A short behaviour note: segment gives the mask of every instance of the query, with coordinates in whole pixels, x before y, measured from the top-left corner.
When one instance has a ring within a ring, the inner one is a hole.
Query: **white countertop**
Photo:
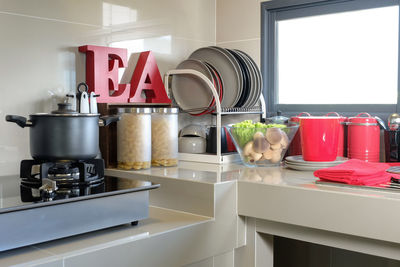
[[[0,266],[23,263],[36,264],[55,261],[90,252],[155,236],[201,224],[217,222],[223,217],[238,220],[237,214],[262,220],[304,227],[389,242],[400,243],[400,228],[396,226],[400,220],[400,193],[380,191],[362,188],[350,188],[315,184],[316,179],[311,172],[290,170],[284,167],[262,168],[252,168],[239,164],[219,165],[200,163],[180,162],[178,167],[158,168],[135,171],[126,171],[114,169],[106,169],[106,175],[155,181],[162,184],[160,188],[150,193],[150,218],[141,221],[137,227],[121,226],[45,243],[0,253]],[[223,205],[233,204],[230,217],[222,214],[227,210]],[[228,187],[230,187],[232,200],[224,201]],[[237,235],[236,244],[242,243],[244,239]],[[219,226],[212,231],[220,231],[225,226]],[[218,201],[224,204],[219,208],[215,205]],[[234,229],[239,229],[241,225],[238,221]]]
[[[48,262],[56,262],[82,254],[97,251],[106,248],[121,245],[157,235],[163,233],[174,230],[203,223],[211,220],[211,218],[187,213],[150,206],[149,211],[149,218],[140,221],[137,226],[123,225],[67,238],[61,239],[3,252],[0,253],[0,266],[7,266],[19,264],[30,265],[42,264]]]

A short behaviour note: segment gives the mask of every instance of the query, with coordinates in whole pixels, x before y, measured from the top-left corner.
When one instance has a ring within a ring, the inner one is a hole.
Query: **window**
[[[399,1],[389,0],[364,0],[332,1],[300,0],[293,7],[293,1],[275,0],[262,3],[262,69],[265,85],[268,112],[280,110],[284,112],[317,111],[323,112],[328,111],[356,112],[366,111],[378,113],[389,113],[397,111],[399,90],[398,78],[399,70],[398,66],[399,30]]]

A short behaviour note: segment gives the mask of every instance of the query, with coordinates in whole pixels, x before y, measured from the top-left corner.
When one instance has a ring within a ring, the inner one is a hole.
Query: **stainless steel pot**
[[[83,114],[75,112],[70,109],[70,104],[62,103],[57,111],[50,113],[43,113],[33,114],[29,116],[29,120],[22,116],[10,115],[6,115],[6,121],[17,123],[21,128],[30,127],[30,153],[33,158],[39,160],[82,160],[95,158],[99,151],[99,126],[106,126],[111,123],[119,120],[119,116],[106,116],[100,117],[100,114]]]

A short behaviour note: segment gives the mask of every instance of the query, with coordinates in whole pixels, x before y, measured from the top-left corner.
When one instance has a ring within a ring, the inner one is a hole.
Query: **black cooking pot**
[[[78,113],[70,109],[71,104],[61,103],[58,110],[51,113],[41,113],[29,115],[29,120],[22,116],[10,115],[6,115],[6,121],[14,122],[23,128],[30,127],[30,153],[33,158],[39,160],[82,160],[95,158],[99,151],[99,126],[106,126],[111,123],[119,120],[119,116],[108,116],[100,117],[100,114]]]

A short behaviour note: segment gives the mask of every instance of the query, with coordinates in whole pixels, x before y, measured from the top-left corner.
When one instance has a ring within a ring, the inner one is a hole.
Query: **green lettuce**
[[[259,122],[255,122],[254,124],[252,120],[247,120],[240,122],[233,125],[233,127],[232,132],[236,141],[240,147],[242,147],[253,139],[254,134],[259,131],[265,134],[266,128],[274,128],[272,127],[281,128],[286,128],[286,125],[280,124],[266,124]]]

